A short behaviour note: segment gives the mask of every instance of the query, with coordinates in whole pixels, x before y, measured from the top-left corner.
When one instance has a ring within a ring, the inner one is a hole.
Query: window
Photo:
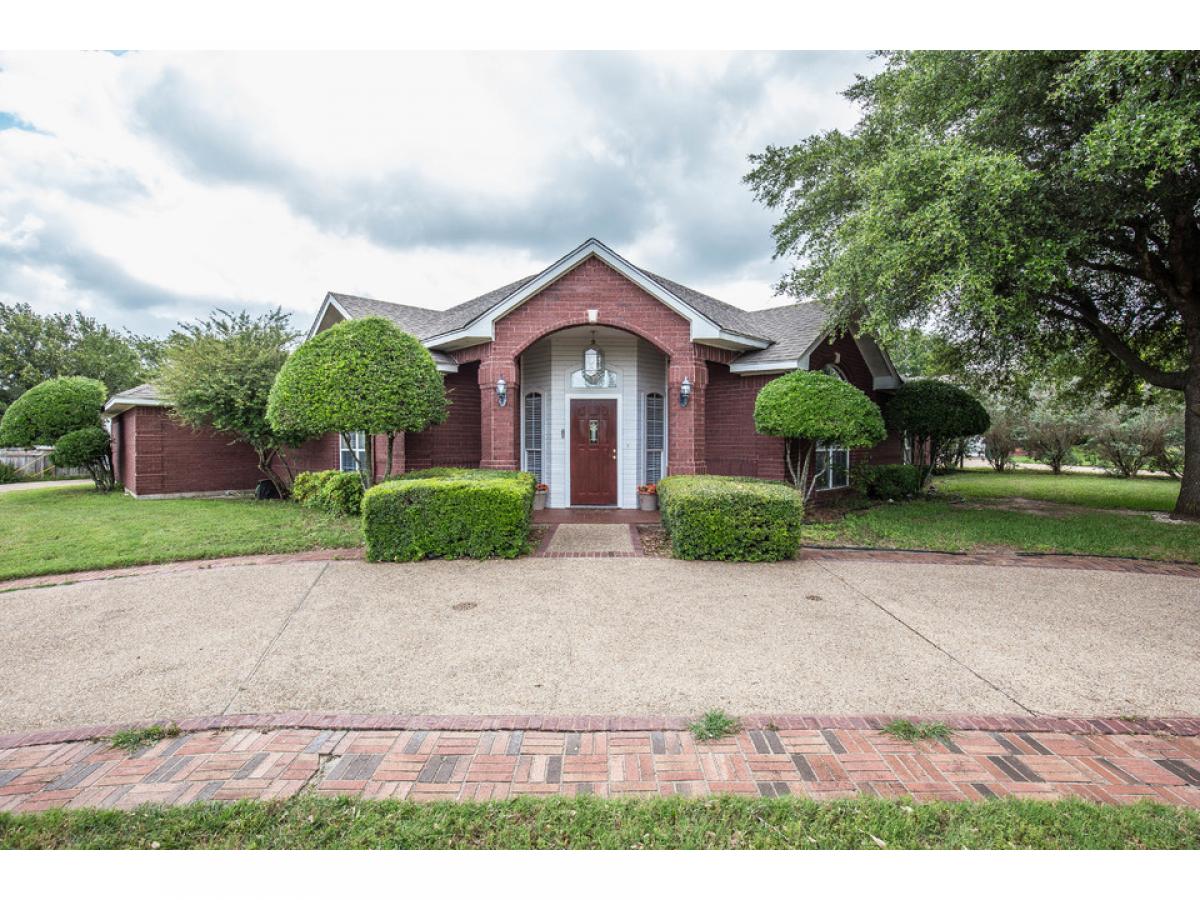
[[[828,490],[848,487],[849,483],[849,450],[845,448],[828,446],[823,443],[818,443],[815,451],[816,485],[816,490]]]
[[[341,471],[359,471],[361,467],[360,462],[365,452],[366,446],[366,433],[361,431],[350,433],[351,442],[348,446],[344,435],[339,440],[340,450],[339,467]]]
[[[905,465],[909,465],[913,464],[913,445],[911,435],[905,431],[903,438],[903,453],[902,460]]]
[[[645,479],[647,484],[655,484],[661,479],[663,470],[664,432],[664,396],[659,393],[648,393],[645,398],[646,459],[645,464]]]
[[[541,392],[526,393],[524,400],[524,436],[523,440],[524,460],[524,469],[535,476],[538,483],[543,483],[543,400]]]

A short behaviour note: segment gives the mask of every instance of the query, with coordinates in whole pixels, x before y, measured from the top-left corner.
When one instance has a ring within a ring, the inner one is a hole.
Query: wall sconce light
[[[507,384],[504,378],[500,377],[496,383],[495,387],[497,397],[498,405],[502,407],[506,406],[508,397]]]
[[[685,376],[680,386],[679,402],[681,407],[685,407],[688,405],[692,391],[692,383],[689,377]]]

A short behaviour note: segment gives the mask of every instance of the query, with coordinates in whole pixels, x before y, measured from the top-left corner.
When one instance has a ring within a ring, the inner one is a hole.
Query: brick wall
[[[405,435],[405,469],[410,470],[441,466],[479,467],[481,459],[481,432],[480,423],[481,401],[477,364],[463,364],[458,372],[444,376],[449,404],[447,421],[421,433]]]
[[[706,438],[707,470],[710,474],[747,476],[777,479],[785,478],[784,443],[782,439],[760,434],[755,430],[753,415],[755,401],[761,388],[775,376],[764,375],[744,377],[730,372],[728,366],[716,363],[708,363],[708,374],[706,424]]]
[[[172,420],[167,409],[152,407],[137,407],[116,418],[120,425],[120,475],[127,489],[140,496],[145,495],[252,489],[260,478],[254,451],[244,444],[230,442],[230,438],[208,429],[195,431]]]

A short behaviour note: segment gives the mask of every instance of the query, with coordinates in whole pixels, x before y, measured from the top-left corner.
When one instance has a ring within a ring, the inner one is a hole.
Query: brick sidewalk
[[[698,743],[684,730],[608,731],[479,730],[467,731],[314,729],[197,731],[164,740],[133,755],[93,741],[13,746],[0,752],[0,810],[21,812],[60,807],[132,807],[145,803],[180,804],[204,800],[281,799],[304,792],[418,800],[487,800],[526,794],[624,796],[727,793],[772,797],[790,795],[823,799],[861,795],[964,801],[1009,796],[1049,799],[1077,796],[1104,803],[1125,803],[1144,798],[1200,808],[1200,738],[1194,734],[1071,734],[1059,732],[959,731],[943,742],[905,743],[874,729],[832,728],[751,728],[719,741]]]

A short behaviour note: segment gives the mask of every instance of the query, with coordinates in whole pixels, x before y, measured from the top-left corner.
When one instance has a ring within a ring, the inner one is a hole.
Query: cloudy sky
[[[0,302],[29,302],[40,312],[83,310],[105,322],[147,333],[166,333],[178,319],[199,317],[215,306],[256,311],[281,304],[305,327],[328,289],[442,309],[541,268],[592,235],[634,262],[736,304],[754,308],[778,302],[770,288],[782,265],[771,260],[771,213],[755,204],[742,182],[748,155],[772,143],[791,143],[818,129],[851,126],[856,112],[837,92],[875,65],[864,53],[717,54],[171,54],[0,54]]]

